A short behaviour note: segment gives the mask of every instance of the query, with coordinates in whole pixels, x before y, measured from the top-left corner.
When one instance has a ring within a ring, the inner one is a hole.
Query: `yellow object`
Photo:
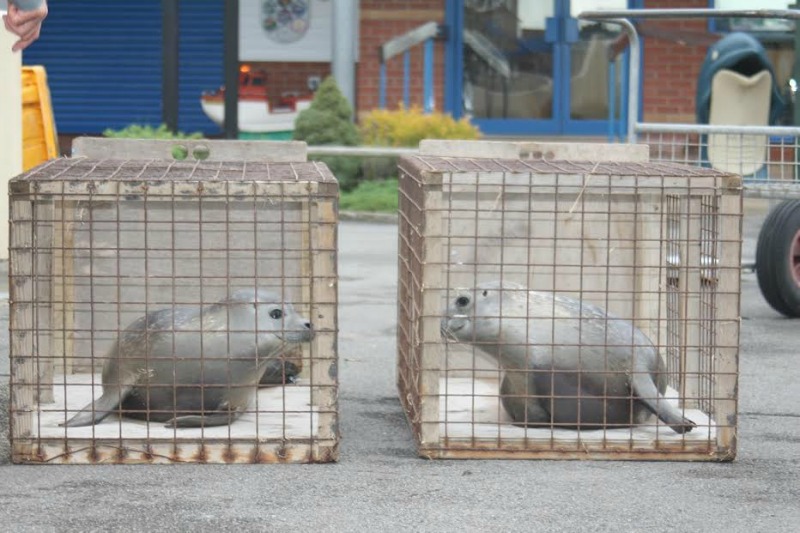
[[[58,141],[46,73],[43,66],[23,66],[22,71],[22,102],[23,110],[22,114],[23,154],[23,172],[48,160],[59,156]]]
[[[422,139],[451,139],[470,140],[480,138],[480,131],[466,117],[456,121],[451,115],[439,112],[425,113],[417,105],[407,109],[401,106],[397,110],[382,109],[375,109],[360,117],[360,130],[362,141],[365,145],[390,146],[397,147],[401,146],[416,147]]]

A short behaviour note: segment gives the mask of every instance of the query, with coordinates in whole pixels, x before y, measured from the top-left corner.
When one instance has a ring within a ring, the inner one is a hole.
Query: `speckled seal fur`
[[[631,426],[643,423],[652,413],[678,433],[690,432],[695,424],[683,416],[680,410],[665,399],[666,379],[663,361],[648,337],[628,321],[610,315],[597,306],[568,297],[528,290],[522,286],[509,283],[489,282],[472,289],[451,291],[442,322],[442,333],[447,338],[471,344],[498,361],[505,374],[500,389],[501,403],[517,425],[532,427],[552,427],[594,429]]]
[[[204,307],[169,308],[151,312],[130,324],[120,335],[108,353],[102,372],[103,395],[85,407],[63,425],[72,427],[97,424],[113,412],[129,417],[167,423],[168,427],[184,427],[213,426],[231,424],[248,407],[265,372],[281,360],[280,355],[288,345],[310,341],[314,336],[312,324],[296,313],[291,303],[284,302],[275,294],[265,290],[243,289],[235,292],[226,300]]]

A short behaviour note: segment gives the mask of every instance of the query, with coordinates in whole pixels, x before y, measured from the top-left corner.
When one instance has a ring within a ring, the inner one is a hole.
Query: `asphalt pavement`
[[[738,458],[732,463],[545,461],[431,461],[418,458],[395,388],[396,225],[345,221],[340,224],[340,405],[342,438],[340,460],[337,464],[291,465],[49,466],[0,465],[0,530],[7,531],[421,531],[467,531],[774,532],[800,531],[800,402],[799,320],[784,319],[765,304],[753,273],[743,271]],[[746,218],[743,260],[751,260],[762,211]],[[8,334],[4,334],[0,348],[0,379],[7,381]],[[7,331],[7,302],[0,304],[0,327]],[[0,409],[0,442],[6,429],[4,404]],[[7,461],[7,450],[0,449],[0,462]]]

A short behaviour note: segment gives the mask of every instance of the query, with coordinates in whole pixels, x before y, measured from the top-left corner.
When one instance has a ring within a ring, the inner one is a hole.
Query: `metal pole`
[[[386,108],[386,81],[387,77],[386,70],[386,65],[383,61],[380,64],[379,89],[379,108],[384,109]]]
[[[622,60],[621,69],[621,88],[620,121],[619,126],[620,130],[618,138],[622,138],[630,129],[625,131],[626,125],[635,124],[638,120],[639,105],[638,98],[638,85],[637,88],[637,100],[634,115],[634,120],[630,122],[629,118],[631,111],[630,109],[626,110],[623,103],[625,98],[628,98],[630,94],[629,89],[629,77],[624,76],[630,67],[630,52],[624,51],[621,56]]]
[[[615,125],[617,121],[616,116],[615,102],[616,98],[616,80],[615,61],[613,58],[609,61],[608,70],[608,92],[609,96],[608,103],[609,108],[608,133],[608,139],[609,143],[615,142],[616,129],[617,129]]]
[[[792,77],[796,82],[800,82],[800,24],[795,23],[794,40],[794,60],[792,72]],[[795,99],[793,114],[793,125],[800,125],[800,106]],[[800,3],[790,4],[789,7],[795,10],[800,9]]]
[[[238,135],[238,104],[239,66],[239,0],[225,0],[224,5],[223,35],[224,43],[224,82],[225,86],[224,109],[224,133],[226,139],[235,139]]]
[[[429,39],[425,42],[424,49],[424,78],[423,91],[424,111],[427,113],[431,113],[435,107],[435,101],[433,89],[434,81],[434,43],[433,39]]]
[[[640,47],[640,40],[635,27],[628,19],[603,19],[607,22],[620,24],[628,35],[630,51],[630,57],[628,63],[628,86],[627,127],[627,142],[632,143],[636,143],[636,124],[638,116],[639,95],[640,63],[641,52]]]
[[[341,92],[355,110],[355,44],[354,40],[357,5],[353,0],[332,0],[333,8],[332,55],[332,73]]]
[[[178,132],[179,102],[179,0],[162,0],[162,121],[172,133]]]
[[[404,63],[403,86],[403,98],[404,106],[407,110],[410,106],[410,53],[407,49],[404,53]]]
[[[784,9],[751,9],[739,10],[735,9],[693,8],[678,9],[666,8],[660,9],[646,8],[642,9],[608,10],[598,11],[584,11],[579,14],[577,18],[593,20],[603,20],[625,18],[658,19],[693,18],[779,18],[796,20],[800,18],[800,12]]]
[[[792,78],[796,84],[800,82],[800,24],[795,21],[794,42],[794,59],[792,71]],[[800,125],[800,106],[797,97],[797,93],[789,90],[789,98],[793,98],[793,120],[792,124],[796,126]],[[793,177],[796,182],[800,177],[800,151],[795,147],[794,154],[795,164]],[[790,9],[796,10],[800,9],[800,3],[789,4]]]

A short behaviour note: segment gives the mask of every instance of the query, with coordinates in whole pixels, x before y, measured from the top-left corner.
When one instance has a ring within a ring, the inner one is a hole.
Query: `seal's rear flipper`
[[[660,394],[655,384],[649,374],[638,373],[633,376],[631,385],[634,393],[646,408],[677,433],[682,434],[692,431],[696,424],[682,415],[681,411]]]
[[[116,410],[120,402],[120,399],[125,397],[130,390],[130,386],[121,390],[117,390],[106,392],[98,399],[85,407],[74,416],[64,423],[58,424],[63,427],[77,427],[97,424],[105,418],[112,412]]]

